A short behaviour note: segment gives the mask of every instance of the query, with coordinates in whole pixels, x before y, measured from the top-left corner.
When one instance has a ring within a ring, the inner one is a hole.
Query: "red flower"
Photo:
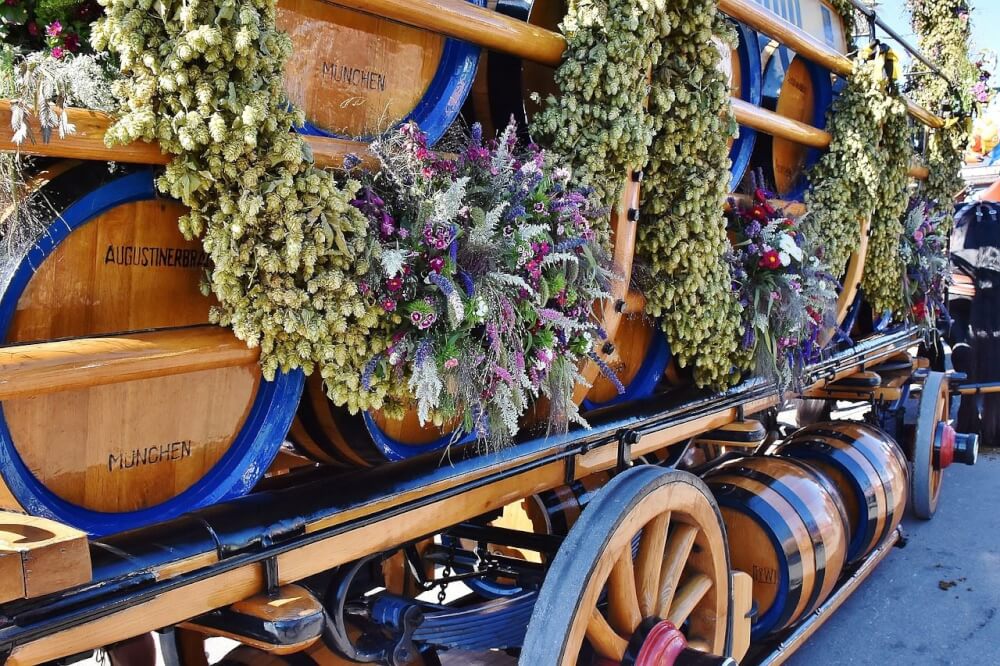
[[[762,222],[766,222],[768,219],[768,215],[766,210],[763,205],[758,204],[754,206],[751,212],[751,217],[756,220]]]
[[[396,301],[390,298],[385,298],[381,304],[383,309],[387,312],[393,312],[396,308]]]
[[[925,300],[921,300],[914,304],[911,309],[912,313],[916,320],[921,321],[926,320],[928,316],[928,313]]]
[[[27,25],[27,30],[29,34],[34,37],[38,36],[39,30],[37,23],[34,21],[30,21]]]
[[[771,249],[764,253],[759,260],[759,267],[770,269],[775,269],[781,267],[781,262],[778,250]]]
[[[391,292],[396,292],[402,289],[403,283],[402,279],[398,277],[394,277],[386,280],[386,288]]]
[[[443,270],[445,263],[444,259],[441,257],[434,257],[429,260],[429,266],[431,271],[435,273],[439,273]]]

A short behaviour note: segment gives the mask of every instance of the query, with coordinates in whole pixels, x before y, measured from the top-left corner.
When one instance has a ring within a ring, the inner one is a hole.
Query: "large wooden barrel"
[[[807,466],[795,461],[766,456],[739,459],[721,466],[704,478],[719,505],[727,530],[732,567],[749,573],[753,579],[753,597],[759,612],[752,623],[751,636],[757,638],[789,626],[816,609],[833,590],[846,562],[848,540],[845,510],[834,488]]]
[[[285,67],[285,87],[290,101],[304,111],[307,122],[303,130],[307,134],[369,138],[405,121],[415,121],[433,143],[443,134],[460,112],[474,80],[480,49],[467,43],[318,0],[280,0],[278,8],[278,27],[288,33],[293,43],[293,52]]]
[[[890,436],[878,428],[862,422],[846,421],[832,421],[813,424],[799,430],[775,449],[780,455],[807,462],[829,478],[837,488],[847,510],[850,535],[848,562],[855,562],[870,553],[899,525],[906,507],[909,484],[907,462],[902,452]]]
[[[302,385],[302,373],[281,374],[273,381],[264,381],[252,355],[246,364],[4,400],[0,417],[0,504],[71,524],[94,534],[105,534],[155,522],[247,492],[264,473],[281,444],[293,416]],[[47,203],[37,208],[52,220],[43,236],[19,258],[13,257],[4,276],[0,308],[0,331],[6,344],[207,325],[211,300],[200,293],[199,283],[210,262],[198,241],[185,241],[176,224],[184,208],[156,196],[150,169],[112,177],[104,165],[80,164],[72,168],[56,167],[52,179],[40,190]]]
[[[786,47],[771,43],[764,48],[762,57],[763,61],[762,106],[782,116],[820,128],[825,128],[827,111],[833,99],[832,77],[829,71],[794,53]],[[772,186],[780,198],[787,200],[801,200],[807,187],[806,172],[820,157],[822,151],[795,142],[761,133],[756,142],[751,167],[763,169],[765,181]]]

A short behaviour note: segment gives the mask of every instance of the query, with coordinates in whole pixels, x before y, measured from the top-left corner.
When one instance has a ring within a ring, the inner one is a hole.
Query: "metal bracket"
[[[618,447],[616,467],[616,473],[621,473],[632,466],[632,460],[631,447],[639,442],[641,438],[641,434],[637,431],[630,429],[625,429],[620,434],[618,440]]]
[[[265,590],[268,595],[275,595],[279,586],[279,582],[277,556],[272,556],[263,560],[264,568],[264,574]]]
[[[566,458],[564,481],[565,485],[569,486],[575,482],[576,460],[576,453],[574,452]]]

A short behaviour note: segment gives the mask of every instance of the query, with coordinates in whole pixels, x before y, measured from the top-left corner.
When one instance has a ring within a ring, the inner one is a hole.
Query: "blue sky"
[[[972,17],[974,50],[989,48],[994,51],[1000,51],[1000,0],[972,0],[973,12]],[[905,0],[879,0],[879,15],[902,36],[915,42],[909,23],[909,18],[905,8]]]

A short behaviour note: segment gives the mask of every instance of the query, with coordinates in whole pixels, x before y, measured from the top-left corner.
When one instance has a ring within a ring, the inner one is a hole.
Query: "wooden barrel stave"
[[[900,523],[906,506],[908,491],[908,468],[902,452],[889,436],[874,426],[858,422],[842,421],[814,424],[800,430],[775,450],[781,455],[805,461],[825,475],[837,488],[847,510],[851,535],[848,562],[858,561],[882,543]]]
[[[833,86],[830,72],[794,53],[786,47],[771,43],[764,47],[762,57],[764,61],[761,106],[784,116],[823,129],[826,125],[826,113],[833,100]],[[819,158],[822,153],[820,149],[803,146],[795,142],[761,133],[757,138],[750,168],[763,170],[766,183],[783,199],[801,201],[808,186],[805,173]]]
[[[728,530],[733,568],[750,572],[755,580],[754,595],[759,611],[752,628],[752,635],[757,638],[789,626],[818,607],[833,590],[846,562],[847,548],[847,529],[844,510],[838,498],[809,467],[796,462],[772,457],[751,457],[726,463],[705,478],[715,494]]]
[[[0,425],[0,455],[7,506],[68,523],[95,534],[105,534],[161,520],[247,492],[263,473],[281,445],[301,389],[302,373],[280,374],[274,382],[263,381],[255,361],[245,365],[92,387],[4,401]],[[206,325],[211,301],[200,294],[199,279],[208,262],[197,241],[184,241],[176,224],[182,207],[155,197],[152,172],[145,169],[112,179],[105,170],[88,165],[70,169],[53,179],[42,191],[57,218],[45,233],[5,275],[0,307],[0,328],[7,343],[49,340],[139,330]]]
[[[441,137],[458,115],[474,81],[480,48],[465,42],[397,23],[384,18],[316,0],[280,0],[276,24],[292,39],[293,51],[285,67],[285,85],[290,101],[303,110],[307,121],[300,131],[312,135],[369,139],[398,124],[412,120],[417,123],[433,144]],[[482,7],[482,0],[469,0]]]

